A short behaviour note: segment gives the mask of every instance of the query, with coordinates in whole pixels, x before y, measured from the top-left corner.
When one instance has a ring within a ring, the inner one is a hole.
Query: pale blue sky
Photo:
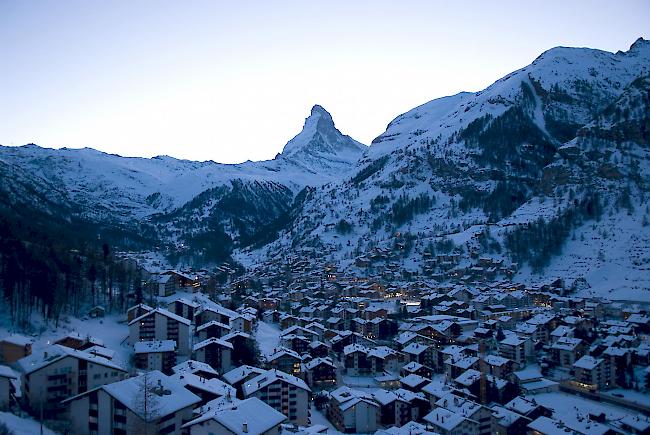
[[[543,51],[557,45],[593,47],[610,51],[625,50],[640,36],[650,39],[650,2],[646,1],[350,1],[185,1],[40,1],[0,0],[0,145],[20,145],[31,142],[50,147],[91,147],[117,154],[146,157],[163,154],[197,160],[213,160],[229,163],[272,158],[292,136],[298,133],[312,105],[318,103],[331,112],[339,130],[369,144],[395,116],[429,100],[464,90],[473,91],[482,89],[500,77],[529,63]]]

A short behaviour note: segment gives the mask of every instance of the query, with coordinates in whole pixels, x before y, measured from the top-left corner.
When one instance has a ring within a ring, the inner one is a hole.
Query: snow
[[[255,333],[255,338],[258,344],[261,354],[265,357],[271,356],[280,345],[280,338],[281,330],[276,325],[263,321],[259,321],[257,325],[257,329]]]
[[[625,408],[594,401],[574,395],[559,393],[544,393],[533,396],[536,402],[541,405],[554,411],[554,418],[573,428],[578,426],[583,428],[590,423],[587,418],[589,414],[597,415],[604,413],[608,420],[618,420],[634,413]],[[584,433],[591,433],[591,431],[584,431]],[[592,426],[596,423],[591,422]]]
[[[0,412],[0,424],[4,424],[14,435],[28,435],[39,434],[41,429],[40,423],[28,417],[22,418],[13,414],[5,412]],[[43,427],[43,435],[56,435],[55,433],[46,427]]]

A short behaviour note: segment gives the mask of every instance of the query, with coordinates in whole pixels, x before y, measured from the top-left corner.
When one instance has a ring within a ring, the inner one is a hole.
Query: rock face
[[[286,144],[279,158],[288,161],[309,172],[320,173],[339,174],[353,167],[366,150],[366,146],[343,134],[337,129],[330,114],[322,106],[316,105],[312,108],[310,116],[306,120],[302,131]]]

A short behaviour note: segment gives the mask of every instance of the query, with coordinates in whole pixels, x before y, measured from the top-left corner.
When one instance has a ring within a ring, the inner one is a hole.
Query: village
[[[222,279],[235,271],[225,264],[212,272],[138,269],[142,279],[142,294],[125,313],[109,313],[99,305],[65,331],[61,328],[39,335],[9,334],[0,337],[0,408],[60,433],[91,434],[327,434],[350,433],[387,435],[478,434],[650,434],[650,318],[644,305],[578,297],[561,280],[529,286],[509,281],[509,267],[480,259],[454,282],[441,282],[430,269],[436,267],[451,270],[456,259],[450,254],[428,260],[426,275],[406,282],[390,263],[375,276],[346,275],[333,264],[319,264],[308,258],[295,256],[274,267],[248,272],[234,279]],[[366,269],[374,260],[369,256],[357,260],[357,265]]]

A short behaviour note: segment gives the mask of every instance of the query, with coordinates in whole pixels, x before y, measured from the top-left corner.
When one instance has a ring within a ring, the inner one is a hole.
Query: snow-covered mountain
[[[478,280],[485,271],[477,259],[487,256],[495,259],[496,274],[488,264],[489,276],[516,273],[519,279],[536,280],[557,276],[573,281],[582,277],[592,286],[600,285],[598,268],[604,265],[611,271],[625,271],[650,300],[648,272],[638,264],[650,259],[647,222],[650,212],[644,204],[649,183],[648,119],[646,78],[650,72],[650,42],[639,38],[627,52],[611,53],[595,49],[558,47],[547,51],[527,66],[500,79],[483,91],[456,95],[433,100],[397,117],[372,144],[352,176],[311,193],[290,229],[268,248],[248,255],[253,259],[282,256],[298,245],[352,267],[360,263],[367,272],[387,272],[386,263],[402,263],[411,271],[444,279]],[[608,239],[592,259],[574,255],[580,242],[595,247],[605,226]],[[436,255],[453,251],[461,255],[459,264],[437,264]],[[631,204],[635,212],[625,211],[624,226],[613,217],[622,212],[621,204]],[[637,250],[627,255],[624,248],[630,242]],[[609,295],[612,285],[598,290]],[[618,247],[608,252],[605,245]],[[611,296],[630,295],[624,291]]]
[[[229,165],[211,161],[197,162],[162,156],[151,158],[127,158],[90,149],[50,149],[32,145],[17,147],[0,147],[0,169],[3,175],[0,187],[3,203],[34,205],[47,213],[58,214],[67,209],[66,219],[73,217],[97,223],[110,223],[115,226],[128,226],[145,223],[152,233],[156,232],[166,241],[182,244],[185,238],[196,239],[206,230],[223,232],[221,217],[247,223],[247,232],[253,233],[287,211],[295,195],[306,186],[318,186],[345,175],[368,148],[338,131],[329,113],[320,106],[314,106],[303,130],[285,146],[285,150],[273,160]],[[239,206],[228,209],[227,202],[237,200]],[[239,234],[227,233],[229,237],[236,239]]]

